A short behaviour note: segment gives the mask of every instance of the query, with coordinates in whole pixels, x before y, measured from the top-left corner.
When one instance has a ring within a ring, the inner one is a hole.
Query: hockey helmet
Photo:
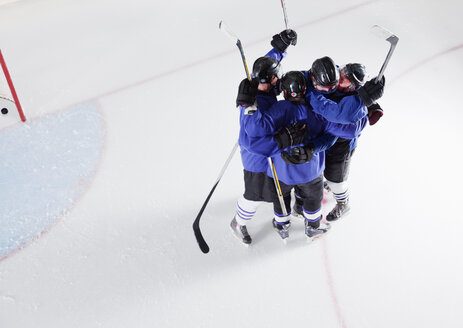
[[[325,56],[314,61],[311,68],[311,73],[314,78],[314,82],[318,85],[324,87],[335,88],[339,81],[339,70],[332,59],[329,57]]]
[[[291,71],[284,74],[281,80],[281,88],[287,98],[300,98],[304,97],[306,91],[307,85],[305,77],[303,73],[299,71]]]
[[[346,78],[351,82],[353,87],[356,88],[363,86],[365,82],[367,75],[366,69],[365,66],[359,63],[350,63],[348,64],[347,64],[341,69]]]
[[[259,83],[270,83],[273,75],[278,78],[282,77],[281,76],[281,67],[280,63],[277,59],[269,57],[260,57],[254,62],[253,69],[253,76],[258,78]]]

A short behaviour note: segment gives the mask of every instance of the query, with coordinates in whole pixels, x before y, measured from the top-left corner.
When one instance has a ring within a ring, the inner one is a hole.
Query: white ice
[[[401,39],[386,71],[386,92],[380,102],[386,113],[377,124],[364,130],[352,163],[350,179],[352,214],[335,224],[327,237],[307,245],[301,220],[294,220],[288,244],[284,245],[271,227],[272,206],[264,204],[248,227],[254,243],[246,249],[231,233],[228,225],[235,212],[235,202],[243,191],[240,156],[234,157],[201,219],[202,231],[212,251],[205,255],[199,250],[191,226],[238,136],[238,113],[234,105],[238,82],[245,77],[237,47],[217,29],[222,19],[242,40],[249,64],[269,50],[271,36],[285,28],[280,0],[230,1],[0,0],[0,44],[28,121],[0,116],[1,219],[0,226],[0,327],[400,327],[462,327],[463,292],[463,225],[458,191],[463,184],[460,167],[463,114],[460,101],[463,54],[462,2],[456,0],[430,1],[406,0],[286,1],[290,26],[299,33],[298,46],[290,48],[283,64],[284,70],[307,69],[314,59],[328,54],[338,63],[363,62],[373,77],[378,72],[390,45],[370,32],[375,23],[392,31]]]

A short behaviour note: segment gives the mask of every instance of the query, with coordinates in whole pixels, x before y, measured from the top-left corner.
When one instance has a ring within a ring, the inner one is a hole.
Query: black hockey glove
[[[236,100],[236,106],[242,105],[246,107],[247,106],[252,106],[256,101],[257,89],[258,85],[258,81],[255,77],[251,82],[247,79],[242,80],[239,86],[238,93]]]
[[[287,29],[273,36],[272,39],[271,43],[272,47],[281,52],[285,52],[287,48],[291,45],[295,46],[297,43],[297,34],[294,30],[290,29]]]
[[[377,103],[375,103],[370,106],[366,107],[368,108],[368,113],[369,123],[370,125],[374,125],[383,115],[383,111],[379,104]]]
[[[370,106],[378,99],[382,97],[384,90],[385,82],[385,78],[383,75],[383,78],[377,83],[375,83],[375,78],[370,80],[365,83],[365,85],[358,90],[358,93],[363,102],[365,106],[369,107]]]
[[[274,139],[277,144],[279,149],[283,149],[303,143],[305,138],[307,134],[307,126],[300,122],[296,122],[291,125],[287,126],[279,131],[278,133],[274,135]]]
[[[314,148],[313,144],[308,144],[308,145],[301,147],[290,148],[290,153],[286,152],[282,152],[281,154],[282,158],[286,163],[291,164],[303,164],[311,161],[313,157],[314,149]]]

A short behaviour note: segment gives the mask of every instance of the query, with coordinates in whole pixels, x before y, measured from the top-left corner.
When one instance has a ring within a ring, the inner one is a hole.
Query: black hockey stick
[[[238,147],[238,142],[236,142],[223,167],[216,181],[207,197],[198,214],[193,224],[193,228],[196,239],[200,248],[203,253],[208,253],[210,249],[203,236],[199,225],[200,219],[210,199],[222,177],[232,158]]]
[[[394,51],[399,40],[399,38],[394,34],[382,27],[378,25],[374,25],[372,28],[372,32],[376,35],[390,43],[390,48],[383,64],[378,75],[375,80],[376,83],[381,80],[382,77],[391,57]]]
[[[230,162],[238,146],[238,142],[236,142],[216,181],[211,190],[199,212],[193,224],[193,228],[196,239],[200,248],[203,253],[208,253],[210,249],[203,236],[199,225],[200,219],[207,205],[219,182]],[[246,71],[247,77],[250,81],[251,79],[241,43],[241,41],[226,28],[225,24],[221,21],[219,24],[219,29],[232,39],[235,43],[240,51],[242,60]]]
[[[238,140],[234,146],[221,171],[216,181],[207,197],[198,214],[193,224],[193,228],[196,239],[200,248],[203,253],[207,254],[210,249],[202,234],[199,224],[202,215],[207,205],[219,182],[230,162],[238,146]],[[241,43],[241,41],[228,30],[221,20],[219,24],[219,29],[232,39],[240,50],[241,55],[248,79],[251,80],[244,53]]]

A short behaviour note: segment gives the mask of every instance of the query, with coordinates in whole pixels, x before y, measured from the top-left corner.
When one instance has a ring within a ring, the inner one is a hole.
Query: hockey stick
[[[196,239],[201,250],[205,254],[209,252],[209,247],[206,242],[201,232],[199,225],[200,219],[210,199],[222,177],[232,158],[238,147],[238,142],[236,142],[223,167],[217,179],[205,201],[200,210],[193,224],[193,228]]]
[[[251,81],[251,77],[246,61],[243,48],[241,42],[235,34],[227,27],[223,21],[220,21],[219,25],[219,29],[225,33],[229,38],[233,40],[239,49],[242,59],[247,78]],[[272,175],[274,182],[279,201],[284,215],[286,216],[288,212],[287,212],[282,194],[280,185],[276,173],[275,167],[271,158],[268,156],[268,161],[270,166],[272,170]],[[286,12],[284,8],[285,17],[285,21],[287,21]],[[282,7],[283,5],[283,0],[282,1]]]
[[[289,29],[288,25],[289,26],[287,13],[286,11],[285,0],[281,0],[281,5],[283,10],[285,25],[287,31]]]
[[[226,35],[235,43],[239,50],[241,55],[242,60],[248,80],[250,81],[252,80],[248,67],[241,42],[235,34],[231,32],[223,21],[219,21],[219,29]]]
[[[287,216],[288,214],[286,207],[284,203],[284,200],[279,182],[274,164],[271,158],[272,157],[268,157],[268,161],[271,169],[272,170],[272,174],[275,187],[278,197],[283,213],[284,216]]]
[[[378,75],[375,80],[375,84],[376,83],[382,79],[385,70],[393,53],[399,40],[399,38],[395,35],[389,31],[382,27],[378,25],[374,25],[372,28],[372,32],[376,35],[390,43],[390,48],[383,64]]]
[[[200,248],[203,253],[208,253],[210,249],[203,236],[199,225],[200,219],[207,205],[219,182],[230,162],[232,158],[238,147],[238,140],[234,146],[221,171],[216,181],[207,197],[200,210],[193,224],[193,228],[196,239]],[[227,36],[233,40],[239,49],[241,54],[242,60],[245,67],[247,76],[250,81],[251,79],[244,54],[244,52],[240,40],[232,33],[226,28],[225,24],[221,21],[219,24],[219,29],[224,32]]]

